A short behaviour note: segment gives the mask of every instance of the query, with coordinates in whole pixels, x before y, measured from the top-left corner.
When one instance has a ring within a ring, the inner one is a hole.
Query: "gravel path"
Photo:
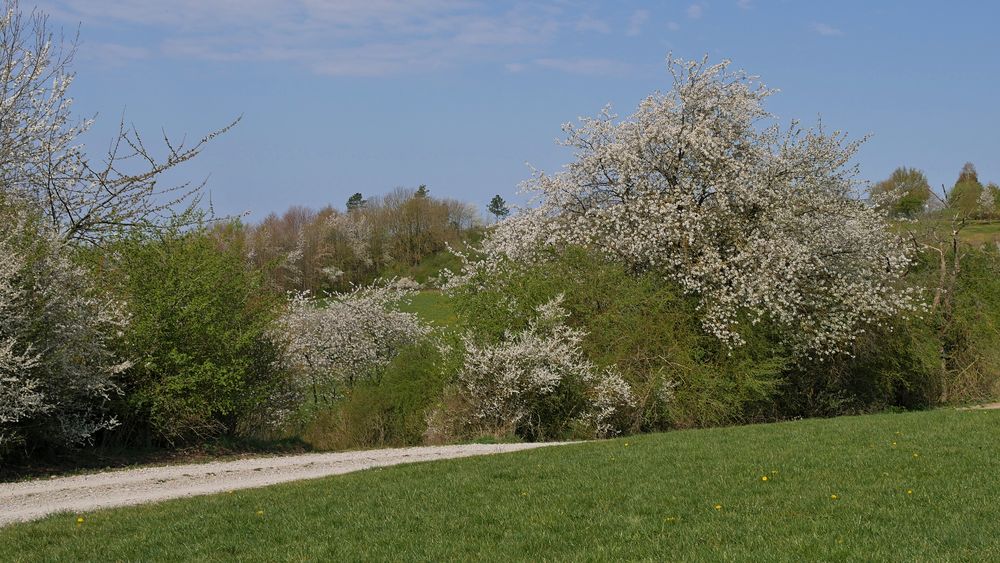
[[[404,448],[272,457],[231,461],[143,468],[14,483],[0,483],[0,526],[15,522],[32,520],[57,512],[85,512],[103,508],[130,505],[265,486],[290,481],[336,475],[371,468],[415,462],[511,452],[559,444],[555,443],[519,443],[515,444],[481,444]]]

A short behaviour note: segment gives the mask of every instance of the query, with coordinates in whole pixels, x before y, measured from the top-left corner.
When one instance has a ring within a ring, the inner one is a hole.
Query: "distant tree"
[[[931,196],[931,189],[928,181],[923,172],[915,168],[899,167],[887,179],[877,183],[872,189],[873,198],[884,198],[890,214],[894,216],[912,217],[922,212]]]
[[[347,211],[351,211],[364,208],[367,204],[367,201],[363,197],[362,193],[358,192],[348,198],[346,205]]]
[[[414,197],[425,198],[429,196],[429,190],[425,184],[421,184],[415,192]]]
[[[1000,185],[994,182],[990,182],[986,187],[986,191],[992,196],[994,212],[1000,212]]]
[[[497,193],[492,199],[487,207],[487,211],[495,216],[496,220],[499,221],[501,217],[505,217],[509,215],[510,211],[504,199]]]
[[[947,202],[949,207],[967,215],[973,213],[980,205],[980,199],[984,188],[979,181],[977,172],[974,165],[968,161],[963,167],[955,184],[947,195]]]

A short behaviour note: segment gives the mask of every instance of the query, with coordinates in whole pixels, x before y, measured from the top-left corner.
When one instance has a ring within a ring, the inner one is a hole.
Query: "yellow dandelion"
[[[629,442],[625,442],[624,445],[626,447],[630,446],[629,445]]]
[[[834,494],[831,494],[830,498],[832,499],[830,500],[837,500],[839,499],[838,495]]]
[[[911,495],[913,494],[913,490],[912,489],[908,489],[906,492],[906,494]]]
[[[84,519],[83,517],[79,517],[76,519],[76,523],[79,524],[80,524],[84,523]]]
[[[715,504],[714,507],[715,510],[720,510],[722,509],[722,505],[720,504]]]
[[[769,479],[767,475],[765,475],[761,477],[761,480],[766,482],[766,481],[770,480]]]
[[[894,441],[891,443],[892,447],[894,447],[898,444]]]
[[[259,516],[263,516],[264,512],[263,510],[259,510],[255,513]]]
[[[913,455],[914,458],[918,458],[920,454],[916,452],[914,452]]]

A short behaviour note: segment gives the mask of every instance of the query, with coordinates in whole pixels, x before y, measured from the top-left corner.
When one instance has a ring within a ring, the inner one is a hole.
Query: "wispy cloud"
[[[632,36],[637,36],[642,32],[642,27],[648,20],[650,16],[649,11],[640,9],[633,12],[629,19],[628,26],[626,32],[627,35]]]
[[[704,12],[704,7],[701,3],[696,3],[689,6],[686,11],[687,16],[692,19],[699,19],[703,16]]]
[[[751,9],[753,7],[752,2],[752,0],[737,0],[737,5],[740,9],[747,10]]]
[[[562,30],[572,31],[571,11],[561,0],[501,5],[478,0],[172,0],[167,10],[162,0],[40,0],[40,8],[65,24],[83,23],[85,28],[140,28],[151,38],[145,53],[123,47],[104,47],[102,56],[111,60],[116,55],[122,60],[155,54],[220,61],[269,61],[296,64],[322,74],[374,76],[456,66],[485,61],[501,62],[514,50],[523,55],[538,55],[539,47],[551,44]],[[609,32],[607,24],[596,18],[576,20],[576,30]]]
[[[677,31],[680,29],[680,25],[677,22],[673,21],[668,21],[667,26],[668,30],[673,31]]]
[[[820,35],[830,37],[843,35],[843,31],[837,28],[827,24],[823,23],[814,23],[810,26],[812,30]]]

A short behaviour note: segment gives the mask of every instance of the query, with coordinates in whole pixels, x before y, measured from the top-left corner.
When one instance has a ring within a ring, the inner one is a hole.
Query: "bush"
[[[586,332],[580,345],[587,358],[601,367],[616,366],[632,389],[636,404],[627,427],[632,432],[662,430],[667,428],[723,424],[756,419],[769,409],[783,379],[783,370],[788,361],[784,349],[763,325],[741,325],[745,345],[732,351],[702,329],[696,300],[683,294],[676,285],[653,273],[634,272],[622,265],[576,246],[545,254],[545,258],[533,266],[505,263],[477,271],[467,283],[452,289],[465,329],[498,342],[506,331],[523,331],[532,317],[534,308],[559,294],[565,295],[563,305],[569,313],[568,324]]]
[[[565,326],[566,311],[561,307],[562,295],[539,306],[523,331],[506,333],[499,342],[480,342],[472,332],[463,337],[464,359],[448,402],[454,410],[438,414],[438,427],[431,432],[466,438],[485,435],[497,437],[513,436],[534,441],[572,437],[593,437],[614,434],[623,429],[624,414],[633,407],[632,393],[628,385],[613,367],[599,368],[585,358],[580,348],[584,332]]]
[[[107,404],[118,392],[116,377],[130,364],[114,351],[114,341],[128,325],[121,304],[105,296],[95,287],[86,271],[74,263],[72,251],[42,218],[39,210],[29,202],[0,194],[0,363],[0,458],[18,444],[30,449],[83,444],[99,429],[114,427],[116,420],[107,414]]]
[[[169,231],[156,238],[135,238],[119,243],[105,256],[109,282],[128,303],[133,323],[123,343],[124,350],[136,363],[123,377],[124,399],[118,406],[126,425],[117,438],[128,443],[174,443],[202,439],[223,434],[248,433],[261,423],[258,411],[283,376],[275,367],[278,352],[266,333],[277,312],[278,299],[263,290],[261,275],[248,267],[237,225],[230,229]]]
[[[953,311],[950,318],[936,318],[942,337],[943,362],[948,372],[941,385],[941,400],[951,402],[970,402],[1000,398],[1000,248],[993,246],[967,249],[962,259],[953,302]]]
[[[421,443],[427,430],[428,414],[441,397],[448,375],[452,371],[447,365],[448,358],[429,340],[405,348],[374,378],[360,383],[349,390],[341,400],[317,413],[306,425],[302,434],[304,440],[316,449],[335,450],[358,448],[414,446]]]
[[[325,406],[346,395],[356,384],[378,378],[383,368],[405,347],[415,343],[428,334],[429,330],[414,314],[396,310],[399,304],[414,289],[403,284],[389,283],[358,288],[348,293],[335,293],[322,300],[315,299],[307,292],[293,295],[286,310],[278,319],[271,331],[272,338],[280,345],[282,363],[292,376],[293,392],[298,394],[300,403],[310,402],[311,409]]]

